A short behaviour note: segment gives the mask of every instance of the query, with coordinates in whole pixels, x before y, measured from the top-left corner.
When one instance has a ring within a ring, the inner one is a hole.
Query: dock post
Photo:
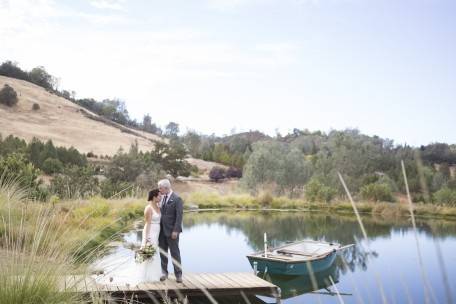
[[[257,270],[258,266],[258,262],[256,261],[254,261],[253,264],[254,275],[257,275],[258,271]]]
[[[279,287],[277,287],[276,294],[276,302],[277,304],[281,304],[282,303],[281,296],[281,288]]]

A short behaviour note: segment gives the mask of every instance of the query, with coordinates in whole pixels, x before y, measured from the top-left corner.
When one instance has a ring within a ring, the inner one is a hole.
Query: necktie
[[[163,201],[163,205],[165,205],[166,207],[167,201],[167,195],[165,195]]]

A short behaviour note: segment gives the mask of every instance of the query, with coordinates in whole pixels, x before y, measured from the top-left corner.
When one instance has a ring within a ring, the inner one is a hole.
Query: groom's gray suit
[[[182,270],[180,266],[174,262],[175,261],[180,264],[181,260],[179,246],[179,234],[175,240],[171,236],[173,232],[182,233],[183,207],[183,200],[173,191],[166,202],[162,202],[161,209],[161,216],[159,240],[159,246],[161,249],[160,255],[162,272],[166,276],[168,273],[167,269],[168,263],[168,248],[170,251],[173,259],[174,272],[176,277],[182,277]]]

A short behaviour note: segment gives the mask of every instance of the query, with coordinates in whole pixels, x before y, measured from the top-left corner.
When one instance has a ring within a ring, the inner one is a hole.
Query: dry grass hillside
[[[140,150],[150,150],[153,146],[152,140],[162,140],[157,136],[144,132],[127,128],[111,122],[103,122],[101,117],[88,111],[66,99],[50,93],[40,87],[26,81],[0,76],[0,88],[7,84],[13,87],[19,98],[18,104],[11,108],[0,104],[0,134],[5,137],[11,134],[29,141],[34,137],[44,141],[51,139],[57,146],[74,147],[85,153],[92,152],[98,155],[114,155],[120,147],[127,149],[137,140]],[[33,103],[39,104],[40,109],[36,111],[32,110]]]

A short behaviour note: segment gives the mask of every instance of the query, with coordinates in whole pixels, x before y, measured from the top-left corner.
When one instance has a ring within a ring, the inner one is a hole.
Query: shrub
[[[385,201],[390,202],[394,201],[391,189],[389,185],[381,183],[372,183],[361,187],[360,192],[362,198],[366,200],[375,201]]]
[[[100,183],[100,192],[102,197],[107,198],[121,198],[129,196],[133,194],[133,184],[126,182],[117,181],[117,182],[108,179]]]
[[[225,169],[221,167],[216,166],[212,168],[209,173],[209,178],[213,181],[217,182],[225,178],[226,178],[226,171]]]
[[[53,158],[48,158],[43,162],[42,169],[46,174],[51,174],[58,173],[62,172],[63,168],[63,165],[61,161],[57,159]]]
[[[38,103],[34,103],[32,107],[32,111],[33,110],[35,111],[40,110],[40,105]]]
[[[445,187],[434,193],[433,197],[435,202],[449,205],[454,206],[456,205],[456,190],[453,190],[447,187]]]
[[[5,84],[3,88],[0,91],[0,104],[3,104],[7,106],[11,107],[17,104],[18,100],[17,94],[15,90],[10,86],[7,84]]]
[[[31,189],[31,195],[36,198],[42,198],[43,193],[39,187],[41,183],[38,179],[39,175],[39,170],[33,166],[30,162],[28,162],[22,154],[13,153],[5,157],[0,157],[0,176],[6,180],[16,180],[20,187],[23,187],[27,189]]]
[[[305,196],[308,201],[313,202],[324,202],[328,203],[333,199],[336,194],[336,190],[330,187],[326,186],[320,182],[314,179],[309,182],[305,187]]]
[[[268,207],[272,204],[273,200],[273,196],[268,192],[262,192],[258,197],[258,203],[263,207]]]
[[[226,177],[229,178],[242,178],[242,169],[237,168],[233,167],[229,167],[226,171]]]
[[[65,169],[63,173],[65,173],[54,177],[54,178],[51,182],[50,188],[52,192],[62,198],[81,198],[89,196],[93,196],[99,192],[98,184],[98,180],[93,176],[93,170],[88,167],[81,167],[73,166],[73,167]]]

